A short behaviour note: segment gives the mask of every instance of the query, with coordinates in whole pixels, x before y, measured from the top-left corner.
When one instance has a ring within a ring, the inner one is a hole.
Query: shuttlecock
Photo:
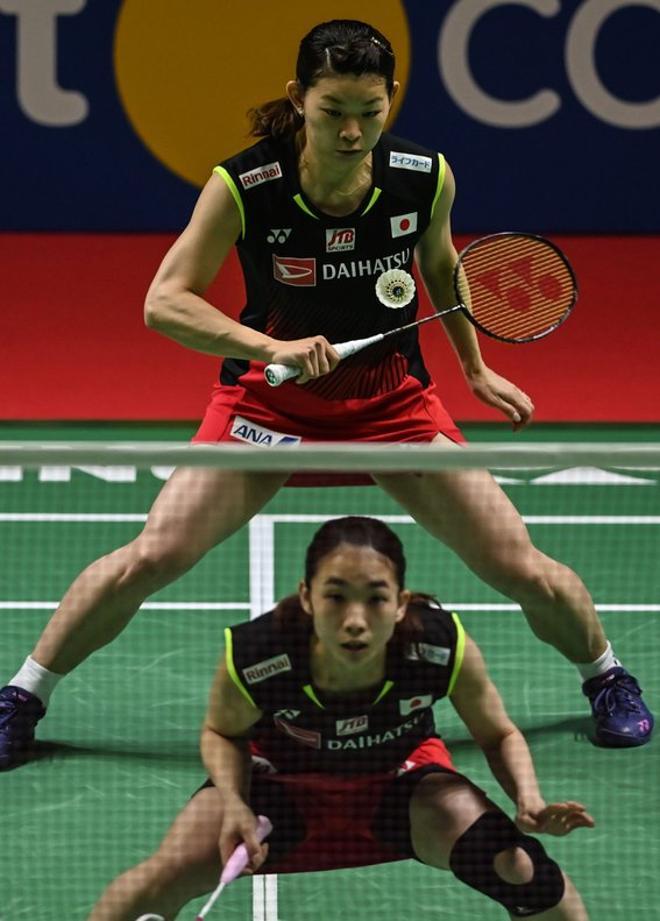
[[[399,309],[406,306],[412,301],[415,294],[415,282],[412,276],[408,272],[398,269],[394,269],[385,272],[378,277],[375,286],[376,294],[380,302],[388,308]]]

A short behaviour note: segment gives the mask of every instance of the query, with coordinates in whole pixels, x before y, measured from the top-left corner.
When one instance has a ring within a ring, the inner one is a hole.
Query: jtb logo
[[[354,250],[355,246],[355,228],[333,228],[326,230],[326,252],[330,253],[334,252]]]

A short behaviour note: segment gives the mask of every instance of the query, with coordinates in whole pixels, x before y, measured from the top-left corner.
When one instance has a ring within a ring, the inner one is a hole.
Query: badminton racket
[[[223,869],[218,886],[211,895],[207,902],[196,917],[195,921],[203,921],[219,897],[224,888],[244,871],[249,862],[249,856],[246,845],[242,843],[236,847]],[[271,833],[273,826],[267,817],[259,815],[256,833],[257,838],[260,843]]]
[[[334,344],[334,348],[342,360],[372,345],[443,316],[459,311],[480,331],[491,337],[507,343],[521,344],[541,339],[562,324],[570,314],[577,300],[578,290],[576,278],[566,257],[554,243],[542,237],[525,233],[503,232],[479,238],[462,250],[453,272],[453,283],[457,304],[394,329],[365,338]],[[411,274],[401,270],[391,270],[379,276],[376,282],[376,296],[384,306],[395,309],[409,304],[415,295],[415,283]],[[301,368],[282,364],[269,364],[263,372],[267,382],[274,387],[301,374]]]

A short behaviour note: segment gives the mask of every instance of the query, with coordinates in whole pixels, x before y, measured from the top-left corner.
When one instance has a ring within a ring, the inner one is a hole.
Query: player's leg
[[[216,788],[210,787],[202,790],[193,797],[178,815],[156,852],[146,860],[123,873],[108,886],[93,909],[87,921],[135,921],[141,914],[156,913],[170,921],[176,917],[181,908],[194,898],[211,892],[217,884],[221,869],[218,843],[222,817],[221,798]]]
[[[415,855],[425,864],[441,869],[450,869],[461,881],[503,905],[513,918],[530,916],[543,921],[588,921],[588,915],[580,897],[571,881],[547,855],[537,840],[520,832],[511,820],[477,788],[459,774],[433,773],[423,778],[414,789],[409,806],[411,842]]]
[[[155,501],[142,533],[127,545],[92,563],[74,581],[47,625],[32,654],[8,686],[0,691],[0,769],[11,766],[32,741],[35,723],[43,714],[49,693],[59,677],[68,673],[93,652],[113,640],[125,627],[146,597],[186,572],[209,550],[244,525],[275,493],[286,479],[287,474],[266,474],[202,468],[181,468],[174,473]]]
[[[539,638],[552,645],[572,662],[591,662],[605,651],[606,639],[589,594],[577,574],[538,551],[532,544],[523,521],[512,503],[487,471],[474,469],[416,474],[377,475],[377,482],[407,510],[418,523],[452,549],[484,581],[520,604],[531,627]]]
[[[93,563],[73,582],[44,631],[33,653],[33,658],[45,667],[59,674],[66,674],[94,651],[114,639],[132,617],[145,598],[182,575],[201,559],[203,555],[243,526],[275,493],[286,479],[286,474],[263,474],[202,468],[183,468],[176,470],[155,501],[143,531],[134,541]]]
[[[430,533],[455,551],[479,577],[505,595],[519,603],[534,633],[542,640],[552,645],[578,667],[585,683],[584,689],[592,702],[599,740],[608,745],[644,744],[650,737],[654,719],[641,699],[640,687],[615,658],[605,636],[590,596],[581,580],[571,569],[540,552],[532,543],[521,517],[506,495],[488,472],[479,470],[458,470],[415,474],[377,474],[374,479]]]

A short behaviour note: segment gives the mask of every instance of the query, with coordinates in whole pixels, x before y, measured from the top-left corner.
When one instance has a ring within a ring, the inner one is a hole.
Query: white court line
[[[76,523],[115,522],[146,522],[146,514],[118,513],[31,513],[0,513],[0,522],[47,522],[58,523],[65,522]],[[623,525],[660,525],[660,515],[583,515],[523,515],[523,521],[528,524]],[[337,513],[331,515],[309,514],[271,514],[255,516],[252,521],[275,523],[321,523],[331,518],[344,517]],[[382,521],[392,524],[411,524],[415,523],[413,518],[407,515],[375,515]]]
[[[142,513],[138,514],[128,513],[0,513],[0,521],[15,522],[145,522],[148,515]]]
[[[193,611],[200,610],[249,610],[251,606],[248,602],[145,602],[140,606],[140,610],[189,610]],[[0,601],[0,609],[21,609],[25,610],[54,609],[58,606],[59,602],[53,601]]]
[[[250,610],[251,618],[272,609],[275,605],[271,594],[269,602],[267,597],[268,593],[264,592],[265,603],[261,607],[252,602],[146,602],[141,605],[141,610],[180,610],[185,611],[208,610]],[[443,607],[450,610],[476,612],[521,611],[520,606],[512,603],[458,603],[443,601]],[[0,610],[54,610],[60,603],[55,601],[36,601],[6,600],[0,602]],[[627,612],[660,612],[660,604],[605,603],[607,604],[596,604],[596,610],[600,612],[622,611]]]
[[[274,526],[270,515],[256,515],[249,521],[249,554],[250,620],[273,608],[275,604],[274,569]],[[278,880],[276,874],[265,874],[261,876],[254,876],[252,884],[252,911],[253,921],[278,921]]]
[[[660,515],[643,516],[639,515],[597,515],[593,516],[565,515],[523,515],[523,520],[529,524],[656,524],[660,524]],[[344,517],[338,513],[330,515],[310,514],[276,514],[260,516],[264,518],[268,518],[277,523],[320,523],[333,518]],[[406,515],[374,515],[381,521],[392,524],[415,524],[413,517]]]

